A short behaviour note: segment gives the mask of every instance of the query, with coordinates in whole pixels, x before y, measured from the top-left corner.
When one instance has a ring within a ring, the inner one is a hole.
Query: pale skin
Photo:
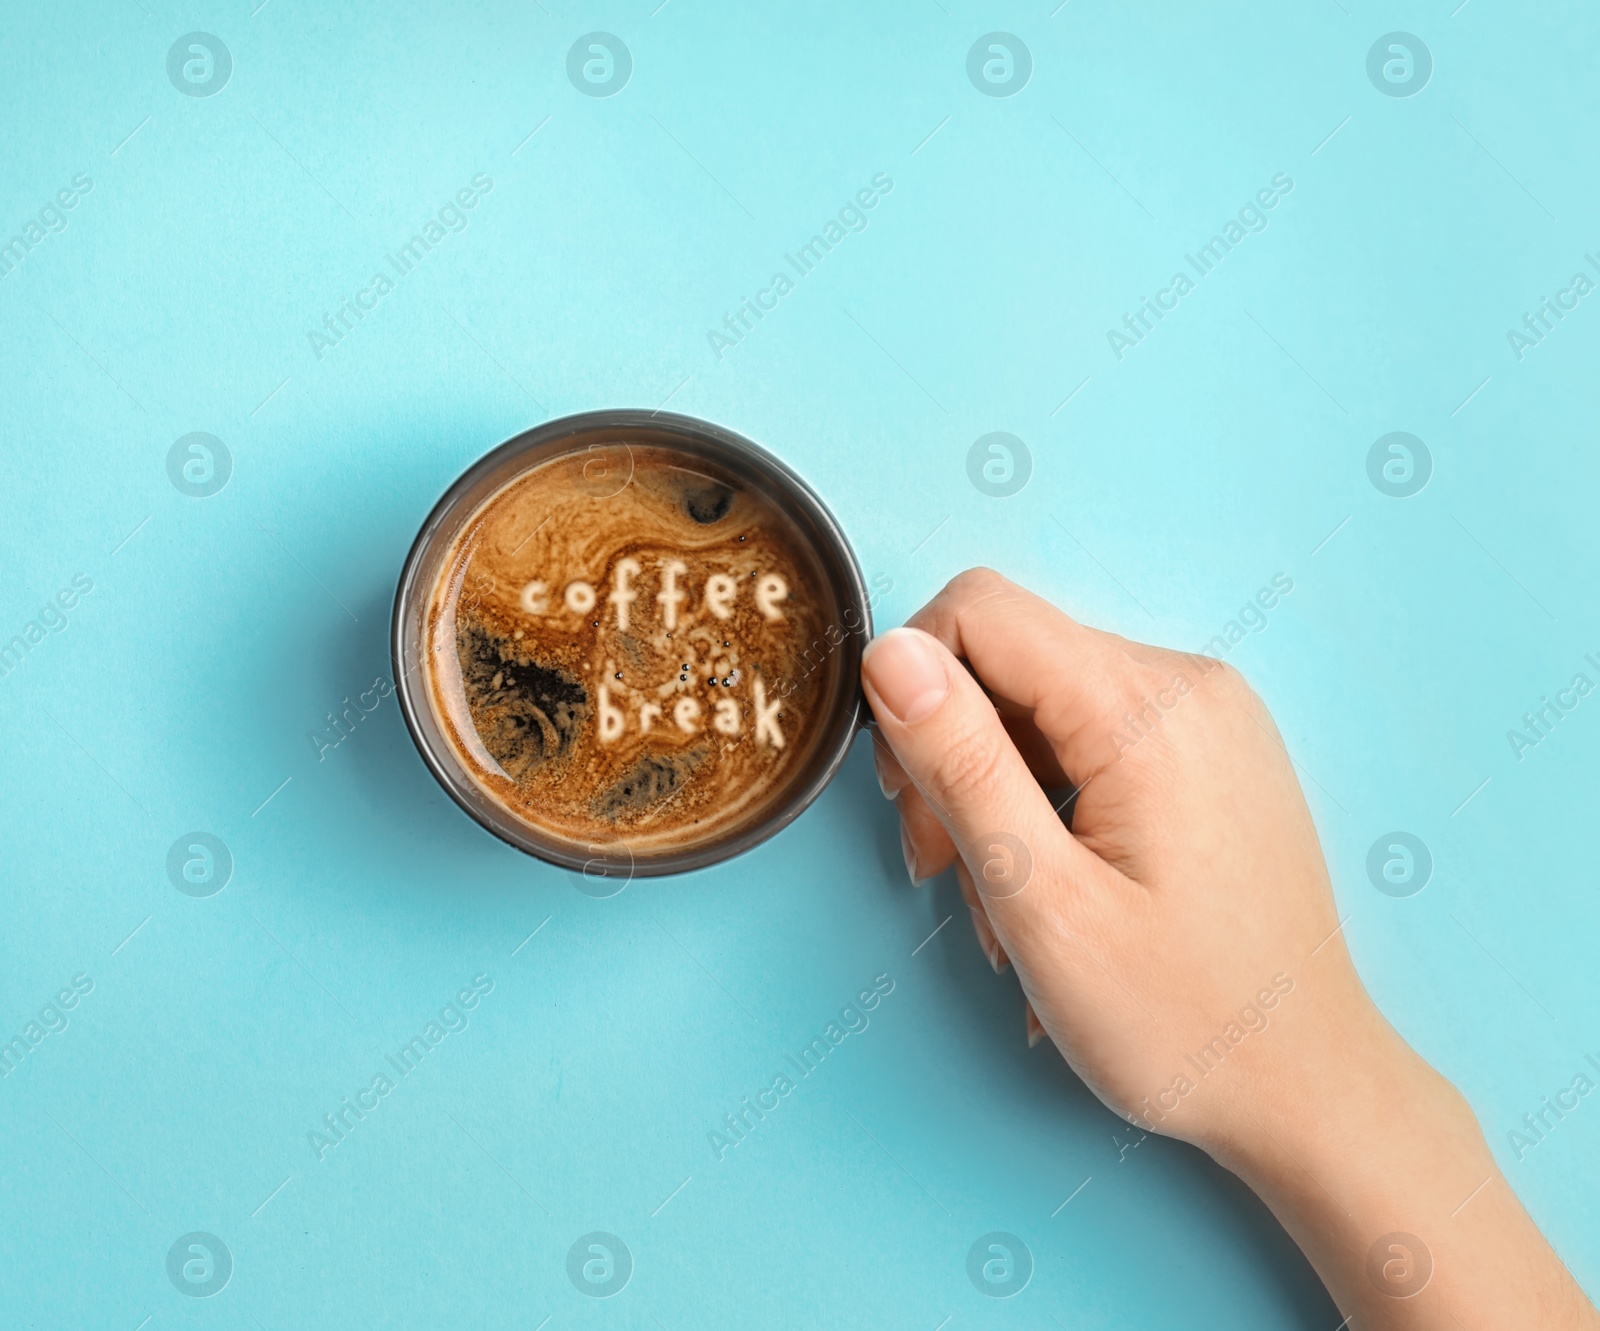
[[[1267,709],[1233,668],[1089,629],[1000,575],[980,569],[960,575],[902,628],[881,635],[866,650],[862,680],[878,726],[875,748],[880,783],[898,808],[911,881],[920,883],[953,866],[980,944],[996,971],[1013,965],[1025,995],[1024,1025],[1030,1044],[1047,1036],[1094,1093],[1122,1118],[1195,1145],[1253,1187],[1300,1246],[1353,1328],[1416,1331],[1519,1327],[1600,1331],[1600,1317],[1510,1190],[1463,1096],[1405,1043],[1367,996],[1345,944],[1319,839],[1287,753]],[[1069,832],[1045,789],[1080,788]]]

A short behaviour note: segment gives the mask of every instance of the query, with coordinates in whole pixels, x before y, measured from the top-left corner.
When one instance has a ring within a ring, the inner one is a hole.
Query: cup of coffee
[[[850,547],[825,505],[792,470],[752,442],[715,425],[667,413],[619,410],[565,417],[516,436],[468,469],[436,504],[409,553],[396,594],[391,645],[399,704],[423,759],[450,796],[486,829],[527,853],[592,876],[660,875],[704,867],[749,849],[795,820],[837,772],[867,711],[858,686],[861,651],[871,635],[870,597]]]

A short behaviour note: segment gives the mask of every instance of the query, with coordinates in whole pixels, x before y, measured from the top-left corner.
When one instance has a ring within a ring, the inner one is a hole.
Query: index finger
[[[906,622],[939,639],[953,654],[967,662],[985,688],[1032,712],[1035,725],[1054,748],[1063,769],[1080,787],[1117,759],[1113,737],[1125,715],[1146,705],[1141,695],[1160,687],[1156,665],[1158,650],[1081,625],[1048,602],[987,568],[976,568],[960,574]]]

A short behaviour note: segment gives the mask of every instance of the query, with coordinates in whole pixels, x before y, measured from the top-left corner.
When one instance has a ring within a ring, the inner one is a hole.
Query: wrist
[[[1437,1324],[1417,1317],[1415,1295],[1427,1288],[1434,1308],[1472,1309],[1484,1324],[1596,1329],[1600,1320],[1505,1182],[1466,1099],[1403,1042],[1373,1009],[1371,1022],[1347,1022],[1340,1057],[1288,1070],[1238,1116],[1240,1126],[1215,1136],[1208,1150],[1219,1163],[1239,1175],[1267,1204],[1322,1277],[1343,1312],[1362,1326],[1387,1328]]]
[[[1314,1032],[1300,1043],[1311,1053],[1263,1069],[1249,1100],[1240,1103],[1206,1148],[1218,1162],[1246,1176],[1263,1176],[1269,1182],[1285,1172],[1356,1183],[1369,1173],[1376,1179],[1409,1174],[1414,1166],[1443,1157],[1471,1157],[1474,1169],[1488,1154],[1474,1115],[1455,1087],[1415,1053],[1369,1003],[1356,1015],[1342,1018],[1335,1029]]]
[[[1316,1061],[1287,1073],[1248,1106],[1236,1125],[1214,1141],[1210,1154],[1262,1197],[1320,1270],[1362,1265],[1382,1236],[1416,1236],[1431,1258],[1441,1255],[1463,1206],[1500,1174],[1471,1110],[1458,1091],[1414,1052],[1372,1008],[1370,1020],[1348,1030],[1339,1057]],[[1497,1206],[1511,1199],[1501,1186],[1478,1198],[1478,1209]]]

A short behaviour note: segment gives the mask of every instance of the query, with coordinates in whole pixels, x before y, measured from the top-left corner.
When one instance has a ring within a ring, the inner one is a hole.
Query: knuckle
[[[1243,674],[1235,667],[1225,662],[1214,662],[1215,668],[1209,671],[1203,681],[1203,687],[1220,700],[1233,703],[1243,703],[1252,707],[1260,705],[1257,695]]]
[[[978,729],[969,727],[945,743],[935,765],[933,777],[940,798],[957,805],[980,804],[992,798],[1000,787],[1002,746],[991,736]]]
[[[976,566],[959,573],[946,585],[945,594],[957,600],[977,599],[1002,590],[1010,586],[1009,582],[997,571],[986,566]]]

